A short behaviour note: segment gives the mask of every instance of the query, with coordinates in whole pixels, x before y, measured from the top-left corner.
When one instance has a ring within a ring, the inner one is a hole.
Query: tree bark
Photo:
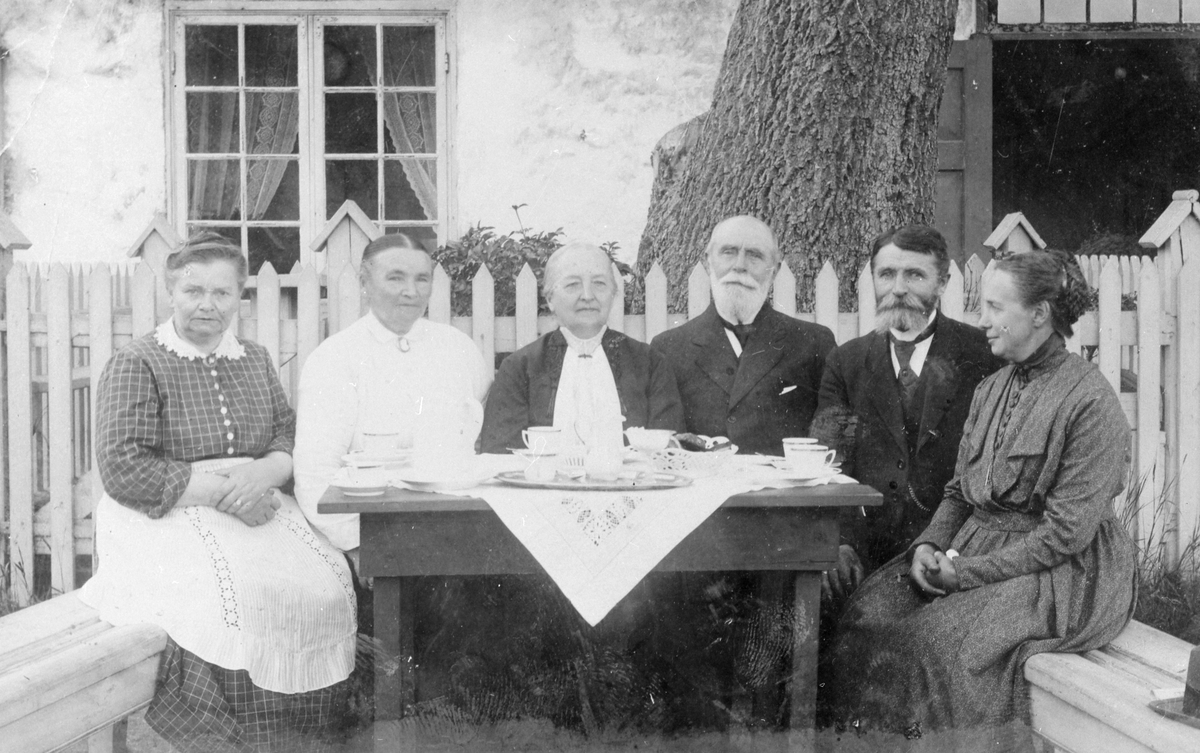
[[[883,229],[910,222],[932,223],[937,165],[937,124],[958,0],[742,0],[730,32],[711,110],[688,124],[693,130],[690,147],[669,165],[658,164],[647,224],[640,243],[638,269],[643,275],[657,259],[667,274],[675,309],[685,305],[687,274],[702,257],[711,229],[720,219],[737,214],[754,214],[773,228],[796,279],[800,310],[811,310],[813,280],[826,259],[833,261],[840,280],[843,305],[852,304],[858,271],[869,254],[869,241]]]

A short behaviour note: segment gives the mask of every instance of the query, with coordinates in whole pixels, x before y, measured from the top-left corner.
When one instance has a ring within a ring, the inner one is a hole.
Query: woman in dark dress
[[[116,353],[105,367],[99,387],[97,462],[105,493],[95,512],[100,567],[79,594],[111,624],[150,622],[163,627],[169,638],[160,665],[155,696],[146,714],[149,725],[181,751],[235,753],[327,750],[336,703],[343,697],[356,650],[355,596],[347,562],[307,521],[294,500],[279,490],[291,477],[295,419],[267,350],[230,332],[248,270],[240,249],[214,233],[203,233],[167,258],[165,277],[174,313],[170,319]]]
[[[1112,502],[1126,483],[1129,428],[1116,394],[1095,366],[1066,350],[1064,341],[1086,306],[1089,291],[1073,259],[1062,253],[1037,251],[1014,255],[1000,262],[984,278],[980,327],[985,330],[993,353],[1010,363],[978,385],[964,430],[954,477],[933,520],[908,551],[876,572],[852,598],[839,624],[834,656],[838,720],[858,728],[902,733],[909,741],[926,736],[959,750],[1030,750],[1028,691],[1022,665],[1031,655],[1046,651],[1081,652],[1110,642],[1130,620],[1136,595],[1135,546],[1112,513]]]

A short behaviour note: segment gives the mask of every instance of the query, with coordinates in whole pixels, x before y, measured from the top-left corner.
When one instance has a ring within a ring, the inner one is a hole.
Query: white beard
[[[713,300],[719,314],[731,323],[740,324],[753,322],[766,301],[769,291],[769,286],[760,286],[752,278],[731,272],[726,274],[724,279],[741,281],[755,287],[750,289],[737,284],[723,284],[710,270],[710,284]]]

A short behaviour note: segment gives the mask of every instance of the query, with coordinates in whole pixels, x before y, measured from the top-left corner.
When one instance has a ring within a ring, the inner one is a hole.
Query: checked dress
[[[105,493],[95,512],[100,566],[79,595],[113,625],[147,621],[162,626],[170,638],[160,666],[156,695],[147,713],[147,722],[182,751],[263,751],[324,750],[334,706],[354,665],[356,634],[354,588],[345,558],[309,525],[293,498],[275,490],[282,505],[269,523],[254,527],[212,507],[175,506],[194,472],[214,472],[276,452],[292,453],[295,419],[265,348],[227,333],[213,354],[206,356],[178,336],[171,321],[132,343],[112,357],[100,380],[97,461]]]

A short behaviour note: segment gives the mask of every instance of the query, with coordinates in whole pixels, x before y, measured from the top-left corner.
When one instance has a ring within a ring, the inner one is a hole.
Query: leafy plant
[[[540,295],[545,265],[550,256],[563,245],[563,228],[538,233],[525,228],[505,234],[495,233],[494,228],[480,224],[472,227],[457,240],[439,248],[433,257],[451,278],[451,307],[454,316],[470,316],[472,312],[472,283],[482,264],[486,265],[494,281],[496,316],[512,316],[515,312],[515,281],[525,264],[529,265],[537,280],[539,295],[539,314],[547,314],[548,310]],[[600,246],[617,265],[619,273],[629,282],[633,271],[628,265],[616,260],[615,255],[619,248],[618,243],[609,241]],[[628,306],[633,286],[627,284],[627,312],[633,313]],[[522,204],[512,207],[516,212]]]

